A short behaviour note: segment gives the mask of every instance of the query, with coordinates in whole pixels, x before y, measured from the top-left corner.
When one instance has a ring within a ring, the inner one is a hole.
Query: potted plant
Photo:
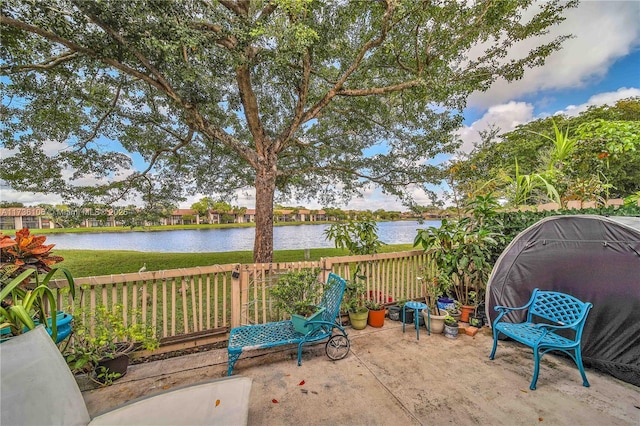
[[[449,315],[447,315],[444,320],[444,333],[445,337],[452,338],[457,338],[458,334],[458,321],[453,317]]]
[[[67,278],[69,294],[73,300],[75,293],[75,284],[71,274],[67,269],[52,266],[56,263],[62,261],[62,257],[50,255],[54,245],[43,245],[47,237],[31,235],[27,227],[17,232],[15,239],[0,233],[0,333],[3,340],[32,329],[42,322],[54,341],[58,343],[68,336],[71,330],[71,315],[57,311],[56,295],[49,287],[49,283],[55,273],[61,271]]]
[[[361,217],[356,220],[349,220],[344,223],[333,223],[324,232],[327,239],[333,241],[336,248],[348,250],[351,255],[369,255],[377,253],[384,244],[378,237],[376,221],[371,217]],[[348,281],[343,302],[344,310],[348,311],[351,324],[354,329],[362,329],[366,327],[369,311],[364,304],[365,286],[358,281],[364,278],[361,274],[361,264],[357,264],[352,271],[353,280]]]
[[[477,299],[482,299],[477,296],[478,293],[473,293],[472,291],[475,302],[476,300],[474,311],[474,313],[469,316],[469,324],[475,327],[480,328],[484,325],[485,319],[484,307],[484,303],[480,303]]]
[[[385,317],[386,311],[385,307],[380,303],[372,300],[365,301],[365,305],[369,311],[368,316],[367,324],[373,327],[377,327],[378,328],[383,326]]]
[[[442,293],[442,290],[439,284],[438,276],[426,281],[424,288],[425,299],[425,303],[430,311],[424,310],[422,311],[423,321],[428,321],[427,314],[430,318],[429,322],[430,324],[430,332],[437,334],[443,333],[444,323],[444,319],[447,314],[446,310],[439,308],[438,300]]]
[[[345,290],[343,301],[343,307],[348,313],[352,329],[360,330],[366,328],[368,319],[369,311],[365,303],[364,295],[366,290],[364,284],[356,279],[348,281]]]
[[[439,228],[431,227],[419,230],[414,242],[414,246],[422,246],[425,251],[429,255],[438,271],[438,277],[445,277],[451,281],[451,288],[457,302],[462,306],[470,306],[469,292],[473,291],[477,292],[485,286],[492,267],[493,246],[497,244],[496,238],[500,237],[499,233],[489,228],[485,219],[495,214],[495,209],[499,206],[494,195],[490,194],[486,196],[478,196],[473,199],[465,210],[466,217],[451,221],[443,219]]]
[[[461,312],[461,304],[458,300],[454,300],[454,307],[447,310],[449,316],[453,317],[456,321],[460,321],[462,313]]]
[[[71,370],[75,373],[88,373],[91,379],[103,385],[109,385],[115,380],[125,375],[129,364],[129,353],[138,345],[143,349],[152,351],[158,348],[159,343],[151,326],[138,322],[125,325],[122,305],[118,304],[111,310],[101,305],[96,307],[94,311],[83,309],[77,314],[73,322],[72,331],[72,338],[62,350],[64,356]],[[77,320],[84,318],[87,322]]]
[[[317,306],[322,294],[323,285],[318,280],[319,268],[307,268],[299,271],[290,271],[280,276],[275,284],[271,287],[270,292],[271,296],[275,299],[275,307],[290,315],[295,329],[301,333],[306,334],[309,330],[305,323],[315,319],[322,315],[323,308]]]
[[[395,304],[388,307],[389,315],[389,319],[393,321],[401,321],[402,309],[407,300],[403,299],[399,299]]]

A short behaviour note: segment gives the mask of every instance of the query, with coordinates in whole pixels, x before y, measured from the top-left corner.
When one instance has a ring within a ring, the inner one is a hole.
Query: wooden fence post
[[[240,270],[241,264],[236,264],[232,272],[231,277],[231,327],[237,327],[241,325],[241,311],[242,307],[241,296],[241,278],[247,274],[242,274]]]

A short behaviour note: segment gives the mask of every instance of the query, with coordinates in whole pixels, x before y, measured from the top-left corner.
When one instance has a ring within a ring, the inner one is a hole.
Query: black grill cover
[[[548,217],[521,232],[504,251],[494,266],[487,288],[486,307],[488,316],[493,321],[497,315],[494,305],[521,306],[528,301],[534,288],[564,292],[593,305],[586,322],[582,340],[583,360],[586,366],[596,368],[635,386],[640,386],[640,218],[630,217],[609,217],[586,215]],[[511,321],[522,321],[526,316],[522,314],[509,317]]]

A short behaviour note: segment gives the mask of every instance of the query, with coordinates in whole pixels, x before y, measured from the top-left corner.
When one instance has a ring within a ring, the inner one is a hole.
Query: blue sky
[[[472,149],[473,143],[479,139],[479,132],[494,124],[506,133],[519,125],[538,118],[559,113],[576,115],[592,105],[612,104],[620,99],[640,95],[640,0],[627,1],[583,0],[579,6],[566,14],[566,20],[552,29],[549,38],[562,34],[573,34],[574,37],[565,42],[561,51],[555,52],[548,58],[544,66],[528,70],[522,79],[512,83],[498,81],[486,92],[472,94],[468,101],[463,128],[459,132],[464,152]],[[403,210],[403,206],[393,197],[384,196],[379,190],[371,189],[361,198],[353,200],[348,204],[336,208]],[[58,197],[39,194],[18,193],[2,186],[0,199],[21,202],[27,205],[36,204],[40,202],[55,203],[59,201]],[[254,204],[254,190],[248,189],[245,193],[240,194],[235,204],[252,208]],[[426,205],[430,203],[423,192],[416,189],[413,193],[417,203]],[[286,205],[304,205],[310,208],[323,207],[315,203],[291,200]],[[196,194],[180,206],[187,207],[203,196]],[[517,47],[522,51],[528,51],[533,42],[524,42]]]

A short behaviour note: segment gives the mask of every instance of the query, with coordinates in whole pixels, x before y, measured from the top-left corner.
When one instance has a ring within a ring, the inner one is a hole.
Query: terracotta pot
[[[465,322],[469,322],[469,318],[470,314],[474,313],[475,309],[475,306],[466,305],[462,305],[461,308],[461,314],[460,321]]]
[[[373,327],[382,327],[384,324],[385,315],[386,311],[385,309],[380,309],[382,310],[370,310],[369,313],[368,317],[367,324]]]

